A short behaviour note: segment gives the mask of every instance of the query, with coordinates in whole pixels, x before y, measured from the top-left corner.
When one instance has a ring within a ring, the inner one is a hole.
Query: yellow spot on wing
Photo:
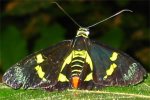
[[[84,81],[88,81],[93,80],[92,71],[91,73],[87,75]]]
[[[68,64],[71,62],[72,58],[72,53],[67,57],[66,58],[61,68],[61,72],[63,70],[67,63]]]
[[[44,77],[45,74],[42,70],[41,65],[40,67],[39,65],[35,67],[35,69],[37,72],[39,77],[44,81],[46,81],[46,79]]]
[[[111,64],[110,68],[106,71],[106,75],[104,77],[105,80],[108,76],[112,75],[113,71],[114,73],[114,69],[118,66],[114,63],[112,64]]]
[[[38,64],[43,62],[44,60],[42,54],[38,54],[37,56],[36,54],[36,59],[38,60],[36,60]]]
[[[61,73],[60,72],[58,79],[58,81],[63,82],[68,82],[69,81],[66,76]]]
[[[114,62],[107,71],[106,70],[107,75],[111,75],[112,74],[114,70],[117,66]]]
[[[89,65],[91,69],[92,72],[93,70],[93,64],[91,58],[87,52],[86,59],[86,61]]]
[[[115,61],[117,59],[118,53],[117,52],[113,52],[112,56],[110,58],[111,61]]]
[[[65,82],[69,80],[67,79],[66,76],[61,73],[65,66],[71,62],[72,58],[72,51],[69,56],[65,57],[67,58],[65,59],[60,71],[58,78],[58,81]]]

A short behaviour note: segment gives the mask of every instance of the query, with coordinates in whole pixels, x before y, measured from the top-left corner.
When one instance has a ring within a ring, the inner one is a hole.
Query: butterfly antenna
[[[56,2],[51,2],[54,3],[66,14],[77,26],[81,27],[69,14]]]
[[[90,28],[99,24],[109,19],[118,15],[123,12],[133,12],[133,11],[128,9],[124,9],[120,11],[109,17],[105,19],[94,24],[87,27],[85,28]]]

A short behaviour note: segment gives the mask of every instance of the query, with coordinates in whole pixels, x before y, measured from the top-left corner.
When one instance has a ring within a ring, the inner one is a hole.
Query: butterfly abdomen
[[[73,56],[72,60],[70,64],[71,64],[71,83],[73,88],[78,88],[79,84],[81,80],[80,81],[80,76],[82,72],[85,58],[84,52],[79,50],[75,50],[73,54]]]
[[[83,68],[84,60],[84,59],[80,57],[76,57],[72,59],[71,64],[71,74],[72,78],[74,76],[79,76],[81,73]]]

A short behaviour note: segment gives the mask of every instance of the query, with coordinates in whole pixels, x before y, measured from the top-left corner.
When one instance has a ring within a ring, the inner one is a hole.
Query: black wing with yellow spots
[[[127,55],[126,54],[114,49],[112,49],[108,47],[90,40],[88,37],[89,33],[88,29],[84,28],[79,28],[79,29],[76,36],[73,40],[61,42],[54,46],[47,49],[42,50],[31,55],[27,57],[13,66],[4,74],[3,79],[3,83],[5,83],[13,88],[17,89],[21,87],[25,88],[40,88],[45,89],[50,91],[55,90],[63,90],[67,88],[84,89],[91,89],[95,87],[114,86],[120,86],[133,85],[138,83],[141,82],[146,74],[146,72],[142,66],[136,61]]]
[[[15,89],[22,87],[26,89],[29,88],[42,88],[46,89],[48,88],[52,89],[52,87],[56,85],[57,81],[57,78],[59,74],[61,66],[63,62],[65,56],[69,53],[69,49],[71,45],[71,41],[67,40],[69,41],[66,41],[59,43],[58,44],[43,50],[42,50],[30,55],[16,64],[11,67],[3,76],[3,83],[5,83],[11,87]]]
[[[98,43],[92,42],[92,44],[90,48],[91,60],[92,58],[94,68],[93,77],[94,77],[93,81],[100,86],[126,86],[131,84],[132,85],[136,84],[142,81],[144,77],[142,76],[146,76],[146,72],[144,68],[136,61],[132,58],[126,54],[117,50],[111,48],[105,45]]]

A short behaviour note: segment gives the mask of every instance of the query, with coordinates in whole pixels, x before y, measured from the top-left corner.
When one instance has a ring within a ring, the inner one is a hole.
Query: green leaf
[[[110,31],[108,31],[103,37],[102,36],[100,40],[106,44],[110,45],[115,48],[119,48],[122,44],[124,36],[125,33],[119,28],[117,27],[112,28]]]
[[[41,36],[36,42],[34,51],[38,51],[37,50],[45,48],[55,44],[63,40],[64,40],[64,36],[65,30],[62,26],[58,24],[55,24],[50,27],[50,26],[41,27],[41,29],[39,29]]]
[[[112,100],[113,99],[124,99],[124,100],[128,99],[133,100],[142,100],[140,99],[146,100],[150,99],[150,73],[148,77],[143,83],[133,86],[125,87],[107,87],[100,90],[76,90],[72,89],[63,91],[59,91],[49,92],[41,90],[22,90],[24,89],[15,90],[8,87],[1,83],[0,86],[0,100],[19,100],[17,99],[26,100],[32,99],[35,100],[87,100],[85,99],[91,100],[95,100],[104,99],[104,100],[108,99]]]
[[[0,48],[0,56],[1,60],[0,58],[3,68],[2,66],[3,70],[9,69],[8,68],[14,64],[23,57],[27,54],[26,47],[26,41],[22,38],[19,30],[14,26],[9,26],[1,33]]]

